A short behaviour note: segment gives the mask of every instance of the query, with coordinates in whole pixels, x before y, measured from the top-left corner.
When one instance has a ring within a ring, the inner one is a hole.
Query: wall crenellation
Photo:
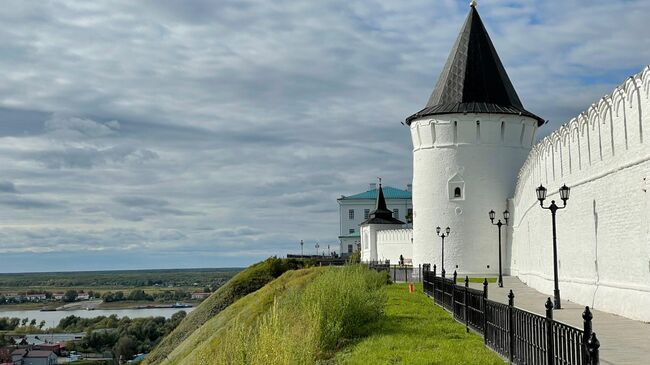
[[[610,94],[605,96],[586,110],[534,145],[531,152],[519,173],[515,193],[515,200],[524,195],[522,190],[531,188],[530,184],[534,182],[533,186],[541,183],[546,185],[561,184],[567,179],[576,181],[627,160],[639,157],[639,153],[647,153],[648,147],[644,148],[650,129],[649,119],[644,120],[643,111],[650,109],[650,65],[641,72],[630,77]]]
[[[558,214],[557,229],[557,248],[558,274],[563,298],[602,310],[645,321],[650,320],[650,241],[650,194],[647,189],[650,176],[650,119],[647,113],[650,108],[650,65],[640,73],[629,78],[607,95],[533,146],[518,174],[513,198],[509,203],[512,219],[508,251],[510,273],[517,276],[529,286],[549,294],[553,292],[553,261],[552,226],[548,211],[540,208],[535,191],[541,182],[548,190],[547,207],[552,199],[559,200],[557,189],[565,183],[571,188],[571,195],[565,210]]]

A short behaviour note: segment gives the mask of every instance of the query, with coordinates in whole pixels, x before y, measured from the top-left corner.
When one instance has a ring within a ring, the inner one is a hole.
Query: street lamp
[[[319,248],[321,246],[317,243],[315,244],[316,252],[316,256],[320,255],[319,254]]]
[[[450,232],[450,227],[446,228],[444,233],[441,234],[441,227],[438,226],[436,229],[436,232],[439,237],[441,237],[442,241],[442,248],[441,263],[442,261],[441,268],[441,273],[442,277],[445,277],[444,260],[444,244],[445,238],[449,236]]]
[[[560,197],[563,202],[563,207],[556,206],[555,200],[551,200],[551,205],[548,207],[544,207],[543,203],[546,198],[547,193],[547,189],[541,185],[536,190],[537,197],[542,208],[551,211],[552,217],[553,244],[554,284],[554,309],[561,309],[560,291],[559,290],[557,250],[556,218],[556,211],[566,208],[566,204],[570,194],[570,188],[564,185],[559,189],[559,193]]]
[[[493,209],[489,213],[489,217],[493,225],[498,226],[498,233],[499,241],[498,239],[499,248],[498,246],[499,262],[499,271],[498,286],[503,288],[502,266],[502,262],[501,245],[502,247],[501,238],[501,227],[505,224],[499,219],[497,223],[494,223],[494,221],[496,214]],[[506,226],[510,217],[510,213],[507,209],[503,214],[505,222]]]
[[[305,255],[304,254],[303,248],[304,244],[303,240],[300,241],[301,251],[301,257]]]

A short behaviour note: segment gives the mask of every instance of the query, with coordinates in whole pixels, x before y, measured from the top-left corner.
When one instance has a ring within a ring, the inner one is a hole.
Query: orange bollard
[[[409,292],[410,293],[414,293],[415,291],[415,289],[414,284],[410,283],[408,284]]]

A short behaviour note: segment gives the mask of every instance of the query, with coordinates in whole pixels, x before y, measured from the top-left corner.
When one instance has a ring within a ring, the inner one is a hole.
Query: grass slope
[[[223,310],[239,299],[263,287],[286,271],[301,268],[306,264],[302,261],[270,258],[241,271],[204,301],[181,322],[178,327],[167,336],[163,340],[147,357],[146,364],[160,364],[178,346],[196,330]]]
[[[386,290],[388,299],[384,311],[386,316],[367,326],[366,330],[369,335],[339,352],[335,358],[336,363],[353,365],[382,364],[503,364],[504,360],[485,347],[482,338],[473,333],[466,333],[464,326],[455,321],[451,315],[441,308],[433,304],[429,298],[422,293],[421,285],[416,293],[409,294],[406,284],[390,285]]]
[[[275,298],[284,294],[287,290],[298,289],[302,288],[316,276],[321,274],[324,269],[318,268],[312,268],[287,272],[277,279],[268,284],[259,290],[239,300],[211,319],[193,333],[168,356],[168,360],[161,363],[166,365],[207,363],[200,360],[219,348],[225,334],[232,332],[235,326],[252,326],[273,305]]]
[[[169,355],[163,365],[192,364],[253,364],[296,365],[329,362],[339,348],[352,340],[365,335],[361,332],[367,324],[381,317],[385,300],[384,288],[387,280],[386,276],[361,266],[311,268],[288,272],[259,290],[239,300],[210,320],[192,334]]]

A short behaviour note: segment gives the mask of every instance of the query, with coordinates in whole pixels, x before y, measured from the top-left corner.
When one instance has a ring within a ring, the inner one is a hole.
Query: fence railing
[[[409,264],[407,265],[391,265],[390,261],[386,260],[387,261],[376,261],[366,262],[367,265],[372,269],[379,271],[387,271],[389,275],[393,282],[408,282],[421,281],[423,269],[421,265],[416,267]]]
[[[588,306],[583,313],[583,330],[554,320],[553,315],[553,305],[549,297],[545,304],[546,312],[544,316],[529,312],[514,306],[514,293],[510,291],[507,304],[499,303],[488,299],[488,283],[486,278],[483,282],[483,291],[469,288],[469,278],[465,277],[465,285],[458,285],[456,271],[451,279],[436,275],[436,265],[430,271],[430,265],[422,265],[423,288],[425,292],[434,302],[452,313],[455,319],[465,325],[467,332],[471,329],[482,335],[486,345],[514,364],[583,365],[599,365],[599,342],[596,335],[592,330],[592,314]]]

